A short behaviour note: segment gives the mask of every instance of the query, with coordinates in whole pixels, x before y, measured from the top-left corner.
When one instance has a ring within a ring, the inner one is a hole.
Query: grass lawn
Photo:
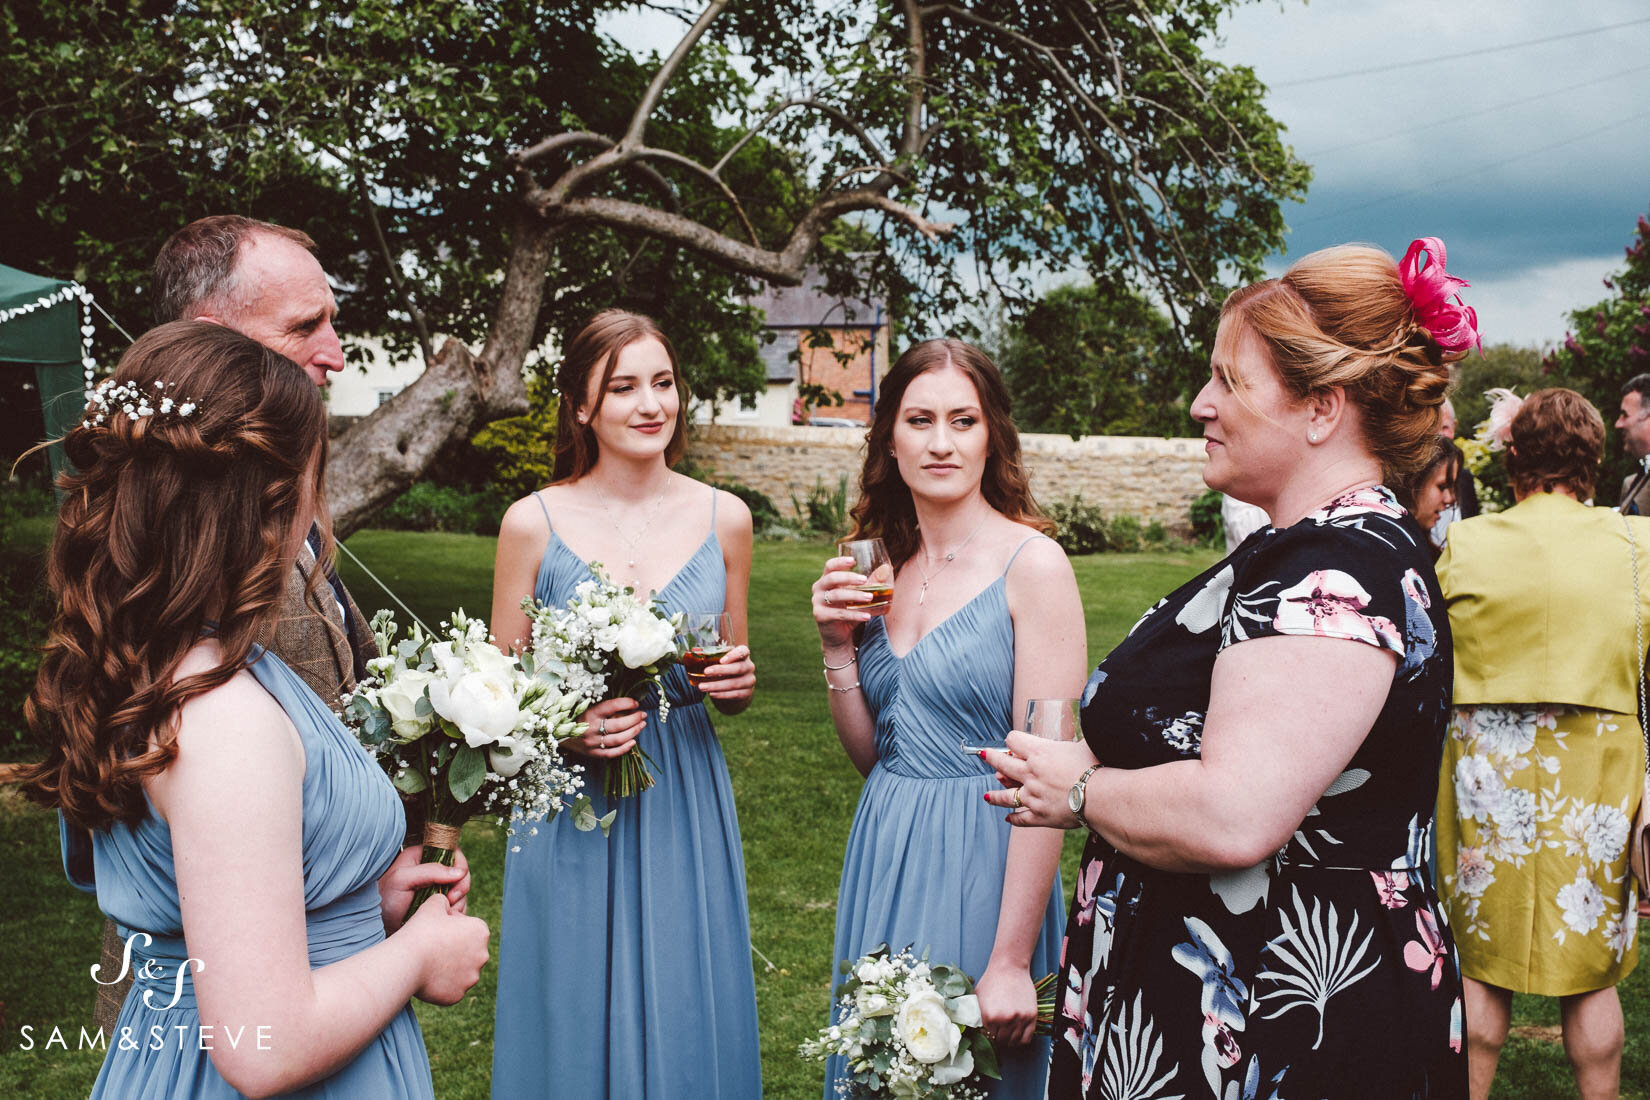
[[[811,1100],[820,1094],[818,1069],[795,1059],[795,1046],[823,1021],[835,968],[830,953],[839,865],[861,781],[836,744],[819,679],[817,637],[808,611],[809,587],[827,550],[816,544],[760,544],[753,569],[750,619],[761,683],[756,700],[743,716],[716,719],[735,787],[747,862],[766,1095]],[[74,1050],[80,1026],[90,1022],[93,987],[86,970],[96,960],[100,918],[91,899],[66,885],[58,862],[56,821],[0,788],[0,851],[11,885],[0,948],[0,1096],[84,1097],[102,1056]],[[456,606],[484,614],[489,606],[494,541],[473,536],[363,531],[348,545],[423,618],[432,623]],[[1091,663],[1097,660],[1157,598],[1214,559],[1209,552],[1093,556],[1074,562],[1085,599]],[[454,1009],[417,1005],[431,1058],[438,1097],[487,1097],[496,966],[489,965],[469,999]],[[1516,1035],[1504,1055],[1495,1097],[1541,1099],[1576,1095],[1557,1035],[1557,1002],[1521,996],[1515,1004]],[[1629,1033],[1623,1096],[1650,1100],[1650,982],[1643,967],[1622,986]],[[472,824],[463,839],[474,873],[471,912],[498,925],[504,838],[495,826]],[[390,605],[378,587],[346,559],[340,570],[364,609]],[[70,1051],[43,1048],[53,1024],[64,1027]],[[1068,888],[1080,838],[1068,837],[1065,874]],[[20,1026],[33,1024],[35,1049],[21,1051]]]

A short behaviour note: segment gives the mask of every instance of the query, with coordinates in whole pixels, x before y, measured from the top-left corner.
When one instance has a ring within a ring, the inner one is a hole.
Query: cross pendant
[[[928,581],[924,580],[921,585],[919,592],[919,606],[921,606],[924,602],[928,585]]]

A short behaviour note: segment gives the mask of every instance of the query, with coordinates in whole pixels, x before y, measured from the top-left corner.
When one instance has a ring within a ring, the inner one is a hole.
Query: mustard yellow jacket
[[[1449,614],[1454,646],[1455,704],[1558,702],[1636,715],[1641,652],[1636,653],[1632,551],[1622,515],[1609,508],[1590,507],[1563,495],[1536,493],[1504,512],[1485,514],[1452,524],[1436,569]],[[1646,640],[1650,640],[1650,517],[1628,517],[1637,543],[1640,603]]]

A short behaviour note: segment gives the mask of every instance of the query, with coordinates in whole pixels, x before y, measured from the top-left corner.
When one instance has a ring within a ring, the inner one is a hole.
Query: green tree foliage
[[[1599,408],[1607,425],[1614,421],[1620,406],[1620,386],[1633,376],[1650,370],[1650,220],[1641,214],[1637,220],[1632,243],[1625,247],[1625,268],[1603,282],[1610,295],[1596,304],[1572,311],[1564,343],[1542,360],[1543,385],[1571,387],[1584,394]],[[1616,504],[1623,480],[1633,469],[1633,460],[1623,452],[1613,431],[1607,433],[1604,467],[1597,488],[1598,501]]]
[[[328,479],[336,525],[345,534],[422,474],[452,441],[529,407],[521,369],[547,337],[561,337],[596,308],[618,304],[652,312],[672,336],[697,393],[733,397],[764,384],[745,296],[760,280],[792,286],[817,267],[832,292],[850,288],[898,306],[901,325],[954,314],[977,286],[958,259],[970,259],[1015,310],[1029,304],[1035,272],[1080,267],[1113,298],[1146,286],[1178,329],[1207,331],[1224,275],[1250,279],[1282,238],[1280,201],[1301,195],[1308,172],[1283,144],[1252,71],[1214,61],[1204,49],[1235,0],[980,0],[966,4],[892,0],[841,6],[802,0],[649,7],[659,20],[680,17],[681,41],[666,57],[637,58],[599,29],[620,0],[368,0],[341,6],[295,0],[0,0],[0,166],[12,200],[0,209],[0,240],[42,271],[80,276],[135,331],[147,311],[142,288],[153,251],[178,225],[208,212],[241,212],[309,230],[338,283],[346,330],[424,353],[425,376],[335,440]]]
[[[1176,331],[1169,318],[1138,293],[1112,291],[1088,283],[1055,287],[1004,332],[997,356],[1012,391],[1016,421],[1026,431],[1068,433],[1074,438],[1087,434],[1176,436],[1193,434],[1187,402],[1207,374],[1207,354]]]

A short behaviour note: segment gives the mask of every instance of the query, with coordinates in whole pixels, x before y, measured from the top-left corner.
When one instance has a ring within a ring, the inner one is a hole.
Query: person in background
[[[1435,554],[1445,543],[1449,526],[1460,519],[1479,515],[1481,510],[1475,481],[1462,456],[1456,467],[1451,503],[1440,511],[1436,519],[1428,527]],[[1451,402],[1447,398],[1443,407],[1439,430],[1440,437],[1451,442],[1459,456],[1461,450],[1453,442],[1457,434],[1457,419]]]
[[[1463,465],[1463,455],[1452,441],[1440,435],[1433,446],[1431,456],[1424,467],[1415,473],[1394,479],[1391,488],[1395,497],[1402,503],[1421,532],[1426,536],[1435,558],[1443,547],[1431,540],[1441,518],[1456,502],[1455,494],[1458,477]]]
[[[1629,515],[1650,515],[1650,454],[1650,373],[1640,373],[1623,385],[1619,413],[1613,427],[1621,434],[1624,451],[1641,467],[1640,471],[1623,479],[1619,501],[1619,509]]]
[[[1226,551],[1228,555],[1250,535],[1270,524],[1270,519],[1263,509],[1223,493],[1221,512],[1224,530]]]
[[[1438,873],[1465,976],[1467,1037],[1472,1098],[1487,1098],[1508,1028],[1514,991],[1559,997],[1565,1047],[1583,1100],[1617,1096],[1625,1026],[1616,986],[1637,964],[1635,889],[1627,868],[1626,836],[1642,792],[1644,751],[1637,713],[1644,623],[1650,622],[1650,520],[1588,506],[1602,454],[1605,426],[1596,408],[1572,389],[1545,389],[1522,401],[1503,390],[1491,422],[1508,425],[1504,454],[1515,505],[1456,525],[1437,567],[1454,639],[1454,703],[1438,787]]]

